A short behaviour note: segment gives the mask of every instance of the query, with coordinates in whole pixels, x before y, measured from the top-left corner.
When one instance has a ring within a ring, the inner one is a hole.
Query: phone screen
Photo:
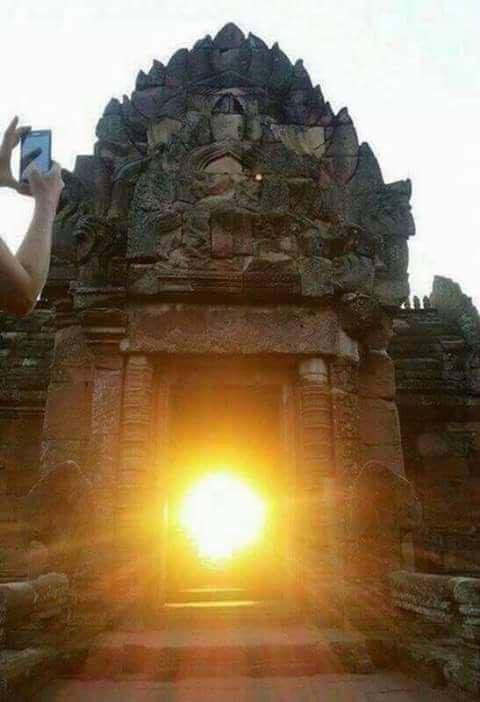
[[[20,169],[20,180],[25,182],[30,171],[34,166],[40,173],[45,173],[51,168],[51,132],[47,130],[30,131],[22,140],[21,146]]]

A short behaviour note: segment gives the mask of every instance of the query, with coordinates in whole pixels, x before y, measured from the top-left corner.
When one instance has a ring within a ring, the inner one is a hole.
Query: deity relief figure
[[[121,242],[115,231],[114,227],[107,219],[91,214],[86,214],[78,218],[74,231],[74,235],[76,247],[76,258],[79,269],[79,278],[82,283],[98,284],[108,280],[108,268],[112,257],[121,253]]]

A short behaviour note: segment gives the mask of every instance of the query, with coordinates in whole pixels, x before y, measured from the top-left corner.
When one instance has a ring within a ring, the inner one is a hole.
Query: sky
[[[409,177],[413,184],[412,207],[418,231],[410,246],[410,279],[412,294],[428,295],[434,274],[452,277],[480,305],[480,0],[221,0],[95,0],[2,0],[0,10],[0,53],[2,89],[0,104],[0,129],[5,128],[13,115],[18,114],[24,124],[53,130],[53,158],[72,170],[76,155],[92,153],[96,124],[110,98],[132,93],[138,70],[148,70],[154,57],[166,63],[176,49],[191,46],[208,32],[213,35],[228,21],[236,22],[246,34],[251,30],[271,45],[277,41],[293,62],[302,57],[314,83],[318,83],[335,111],[346,105],[355,123],[360,141],[368,141],[375,152],[387,183]],[[29,199],[3,189],[0,193],[0,235],[16,250],[27,227],[33,206]]]

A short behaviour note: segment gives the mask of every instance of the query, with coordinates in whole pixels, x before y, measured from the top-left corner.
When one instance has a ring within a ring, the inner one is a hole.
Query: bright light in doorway
[[[200,557],[206,560],[217,561],[231,558],[235,553],[249,546],[261,535],[266,520],[266,506],[261,497],[252,490],[248,484],[235,476],[226,472],[217,472],[208,475],[199,480],[186,495],[180,507],[180,523],[196,547]]]

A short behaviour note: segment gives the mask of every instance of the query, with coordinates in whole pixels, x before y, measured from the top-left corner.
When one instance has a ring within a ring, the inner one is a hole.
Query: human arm
[[[0,308],[8,312],[22,316],[30,312],[33,308],[47,278],[50,258],[52,228],[55,211],[36,202],[33,217],[25,237],[17,254],[13,255],[3,241],[0,240]]]
[[[10,187],[23,192],[30,192],[35,202],[32,220],[22,243],[16,255],[12,254],[4,242],[0,240],[0,309],[19,315],[24,315],[32,310],[47,278],[49,266],[52,237],[52,227],[60,194],[63,187],[60,167],[56,163],[45,176],[34,170],[30,171],[28,187],[22,186],[13,178],[10,165],[12,151],[21,137],[22,131],[29,128],[17,128],[17,120],[13,120],[6,132],[0,150],[0,186]]]

